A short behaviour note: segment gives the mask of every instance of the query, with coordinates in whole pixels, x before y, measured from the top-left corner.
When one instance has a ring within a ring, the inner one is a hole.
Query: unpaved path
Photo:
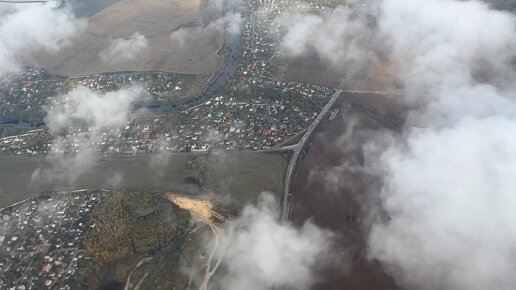
[[[152,260],[154,258],[152,257],[148,257],[146,258],[142,258],[132,270],[128,276],[126,280],[126,284],[124,288],[124,290],[129,290],[131,287],[130,281],[131,277],[136,270],[141,266],[146,263]],[[139,282],[135,287],[134,290],[136,290],[138,289],[141,282],[145,278],[147,274],[145,274],[145,275]]]

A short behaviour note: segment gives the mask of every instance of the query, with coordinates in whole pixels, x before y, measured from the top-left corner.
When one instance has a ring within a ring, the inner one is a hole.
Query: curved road
[[[285,176],[284,187],[282,198],[281,206],[280,221],[283,222],[287,221],[289,208],[290,185],[293,173],[297,165],[298,160],[299,156],[305,145],[306,141],[310,138],[314,131],[317,126],[331,107],[332,107],[340,95],[344,91],[337,89],[335,93],[324,107],[318,116],[310,126],[300,141],[296,146],[288,166],[287,171]]]

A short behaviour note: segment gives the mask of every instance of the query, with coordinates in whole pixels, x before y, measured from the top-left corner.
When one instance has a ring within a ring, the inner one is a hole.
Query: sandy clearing
[[[200,216],[206,219],[211,219],[212,213],[213,203],[207,199],[203,198],[200,198],[183,196],[171,193],[167,193],[166,198],[181,208],[187,210]]]

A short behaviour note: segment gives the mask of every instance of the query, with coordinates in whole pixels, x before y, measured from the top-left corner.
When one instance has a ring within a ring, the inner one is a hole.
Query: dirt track
[[[199,290],[208,290],[210,281],[222,262],[227,248],[227,241],[228,237],[225,230],[220,226],[212,222],[210,219],[214,213],[212,210],[213,204],[210,200],[203,198],[197,198],[171,193],[167,193],[166,198],[181,208],[189,211],[194,219],[209,226],[213,235],[212,239],[213,243],[208,259],[205,265],[205,269],[201,285],[200,285]],[[215,258],[217,260],[213,266],[212,262]]]

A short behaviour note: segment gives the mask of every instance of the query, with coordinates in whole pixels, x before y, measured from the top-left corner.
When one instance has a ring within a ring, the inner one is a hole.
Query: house
[[[42,267],[42,270],[45,272],[49,272],[51,270],[52,266],[52,264],[50,263],[44,263]]]

